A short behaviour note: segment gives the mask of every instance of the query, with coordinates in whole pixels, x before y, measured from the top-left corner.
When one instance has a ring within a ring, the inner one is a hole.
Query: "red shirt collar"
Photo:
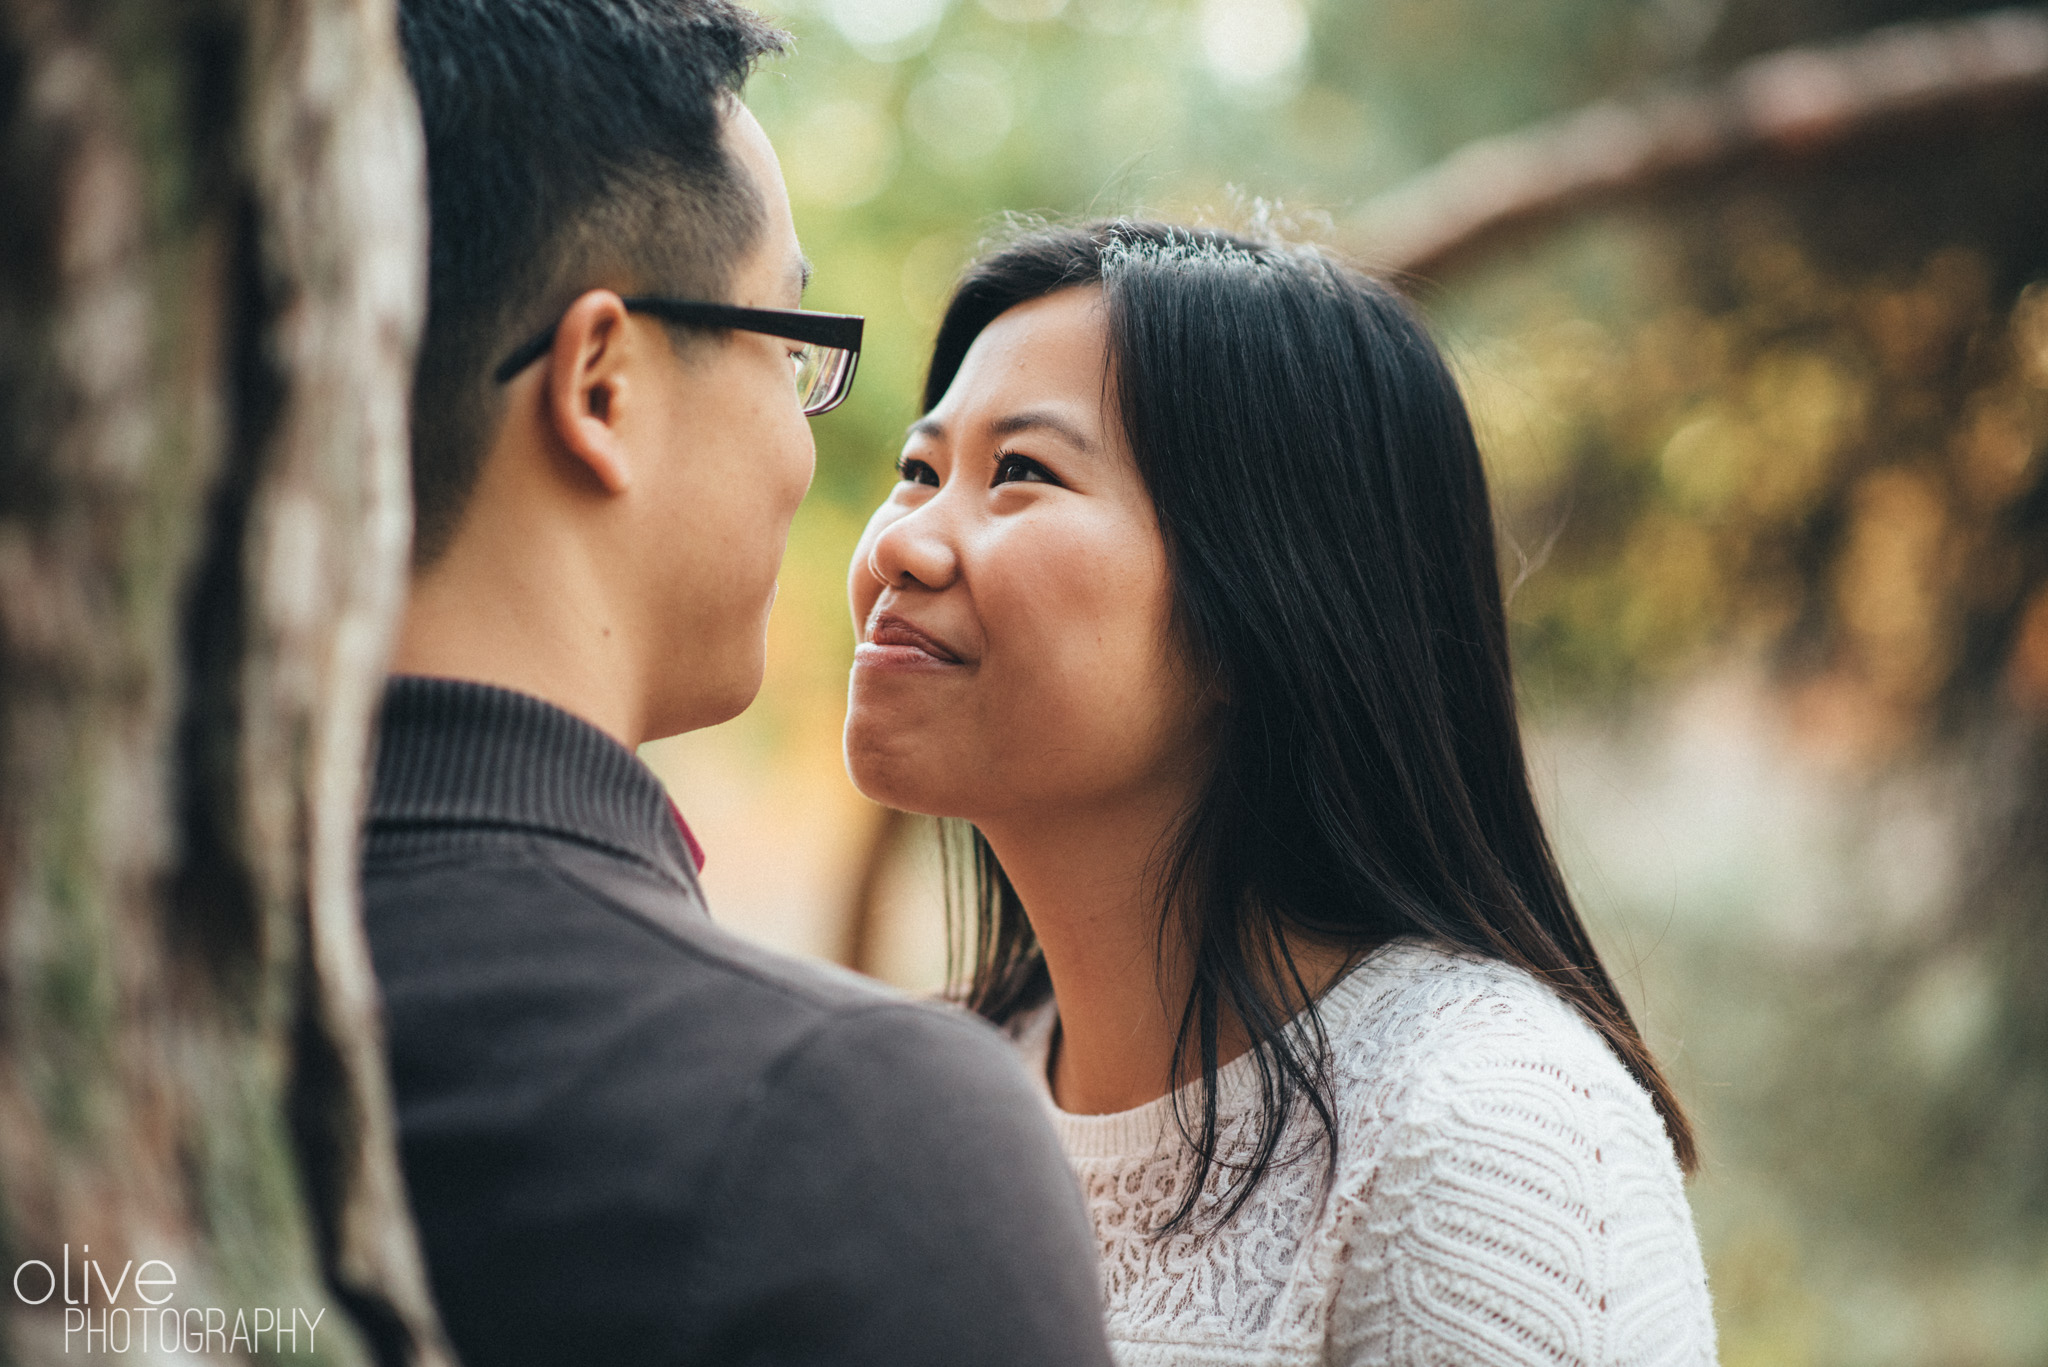
[[[687,823],[679,809],[671,798],[669,804],[671,813],[677,828],[689,851],[697,871],[701,872],[706,862],[703,848]]]

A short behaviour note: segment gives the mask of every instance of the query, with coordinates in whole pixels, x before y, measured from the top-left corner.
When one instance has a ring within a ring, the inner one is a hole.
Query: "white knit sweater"
[[[1248,1203],[1220,1232],[1153,1239],[1147,1233],[1171,1213],[1192,1170],[1170,1115],[1171,1097],[1119,1114],[1086,1117],[1053,1110],[1055,1126],[1081,1183],[1099,1241],[1112,1346],[1122,1367],[1307,1367],[1311,1364],[1526,1364],[1614,1367],[1714,1363],[1715,1337],[1701,1256],[1674,1154],[1649,1098],[1582,1018],[1523,970],[1400,941],[1371,956],[1319,1002],[1332,1051],[1338,1139],[1334,1180],[1327,1179],[1323,1150],[1269,1172]],[[1258,1100],[1253,1060],[1241,1057],[1218,1073],[1225,1142],[1245,1140]],[[1014,1033],[1042,1084],[1054,1013],[1050,1007],[1018,1022]],[[1312,1114],[1296,1113],[1281,1152],[1298,1151],[1320,1131]],[[1199,1094],[1188,1091],[1182,1103],[1195,1116]]]

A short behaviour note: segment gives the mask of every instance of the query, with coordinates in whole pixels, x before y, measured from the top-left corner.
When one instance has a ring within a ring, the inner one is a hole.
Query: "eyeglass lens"
[[[834,407],[844,396],[851,376],[853,353],[841,348],[805,343],[796,357],[796,384],[803,412],[807,415],[815,415]]]

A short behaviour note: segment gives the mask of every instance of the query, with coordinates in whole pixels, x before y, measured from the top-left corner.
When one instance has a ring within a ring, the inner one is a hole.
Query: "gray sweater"
[[[659,781],[629,752],[575,717],[524,695],[448,680],[396,679],[387,692],[365,858],[368,929],[383,996],[405,1171],[437,1298],[466,1367],[535,1363],[962,1364],[1108,1364],[1092,1238],[1042,1103],[998,1034],[964,1013],[906,1000],[844,972],[777,956],[720,931],[707,916],[684,835]]]

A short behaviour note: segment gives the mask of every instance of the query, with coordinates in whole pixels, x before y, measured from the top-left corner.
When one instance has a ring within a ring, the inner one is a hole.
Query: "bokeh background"
[[[1797,139],[1668,173],[1416,273],[1406,281],[1455,357],[1481,427],[1500,513],[1521,684],[1541,796],[1588,920],[1703,1132],[1706,1169],[1693,1185],[1727,1364],[2048,1364],[2048,197],[2048,105],[2008,92],[1801,147]],[[745,934],[928,991],[942,982],[944,943],[932,831],[866,804],[844,779],[838,744],[853,637],[843,594],[848,557],[912,417],[929,336],[955,272],[1014,216],[1132,212],[1275,227],[1381,263],[1387,198],[1462,148],[1586,110],[1641,111],[1675,95],[1723,90],[1772,56],[1794,92],[1829,92],[1831,55],[1875,42],[1913,79],[1914,42],[1986,7],[1887,0],[764,0],[797,43],[747,94],[780,150],[816,278],[810,304],[869,316],[860,380],[847,406],[817,422],[818,478],[792,533],[760,702],[730,725],[646,748],[710,850],[705,879],[719,917]],[[2024,24],[1982,37],[1991,60],[2026,59]]]

